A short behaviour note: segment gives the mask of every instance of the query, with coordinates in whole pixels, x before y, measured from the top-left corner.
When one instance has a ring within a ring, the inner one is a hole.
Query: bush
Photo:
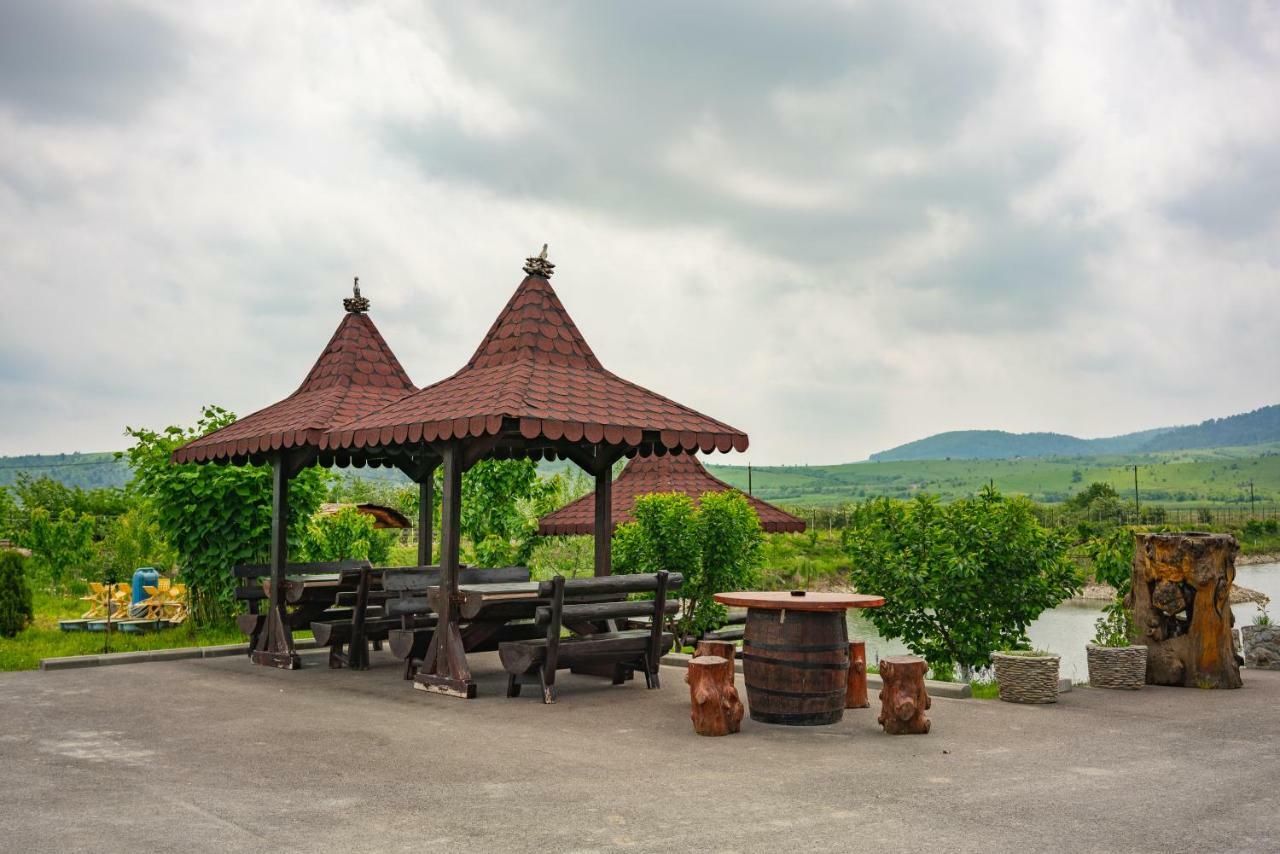
[[[0,636],[12,638],[28,626],[33,620],[33,606],[32,593],[25,576],[25,559],[22,554],[11,550],[0,551]]]
[[[394,531],[376,529],[373,518],[353,507],[344,507],[332,514],[313,517],[303,538],[301,552],[304,560],[315,562],[324,562],[365,559],[376,565],[385,565],[396,537]]]
[[[855,514],[857,526],[846,531],[845,544],[852,561],[849,578],[858,591],[886,596],[885,606],[868,610],[868,617],[884,638],[902,638],[915,653],[924,657],[936,673],[956,664],[968,673],[987,664],[990,652],[1028,647],[1027,628],[1034,619],[1078,590],[1081,582],[1066,555],[1068,545],[1062,536],[1039,525],[1030,502],[1024,498],[1006,498],[988,486],[976,498],[960,500],[943,507],[935,497],[926,495],[909,502],[881,499],[863,506]]]
[[[616,573],[635,573],[665,571],[682,573],[683,583],[677,595],[682,611],[675,630],[680,637],[693,636],[724,623],[727,611],[712,599],[715,593],[755,586],[763,536],[757,516],[743,495],[735,491],[702,494],[699,507],[689,496],[678,493],[656,494],[638,497],[633,514],[634,522],[619,526],[613,539],[613,562]]]

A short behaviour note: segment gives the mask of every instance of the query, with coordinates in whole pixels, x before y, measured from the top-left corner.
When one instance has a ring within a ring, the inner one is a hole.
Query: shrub
[[[22,554],[11,550],[0,551],[0,637],[14,637],[33,621],[33,603],[32,594],[25,575],[25,559]]]
[[[763,536],[757,516],[741,492],[729,491],[702,495],[697,506],[689,496],[678,493],[653,494],[638,498],[633,512],[634,522],[619,526],[613,539],[613,565],[618,573],[656,572],[660,570],[682,573],[683,583],[676,595],[682,610],[675,629],[679,637],[693,636],[724,623],[727,611],[712,599],[715,593],[755,586]]]
[[[396,536],[393,531],[376,529],[373,518],[353,507],[344,507],[332,514],[313,517],[303,538],[301,552],[305,561],[324,562],[365,559],[376,565],[386,564]]]
[[[1078,590],[1081,581],[1066,555],[1067,543],[1061,535],[1038,524],[1031,503],[1024,498],[1006,498],[988,486],[976,498],[960,500],[943,507],[934,496],[922,495],[909,502],[881,499],[863,506],[855,514],[858,525],[845,532],[845,546],[852,560],[850,579],[858,591],[886,596],[886,604],[867,613],[882,636],[902,639],[937,672],[958,664],[966,674],[987,663],[990,652],[1028,647],[1027,627],[1041,614]]]
[[[37,567],[42,570],[55,589],[61,591],[65,585],[81,574],[94,559],[93,540],[94,523],[91,516],[76,513],[72,508],[65,508],[56,516],[44,508],[36,508],[30,512],[28,527],[21,540],[31,551]]]

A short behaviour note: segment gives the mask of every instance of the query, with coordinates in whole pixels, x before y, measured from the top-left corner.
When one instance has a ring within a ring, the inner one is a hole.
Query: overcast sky
[[[11,0],[0,5],[0,454],[120,449],[123,427],[192,423],[206,401],[246,414],[293,392],[339,321],[352,276],[359,274],[374,319],[416,383],[425,386],[462,366],[520,280],[523,258],[549,242],[554,286],[606,368],[749,432],[751,451],[716,460],[762,464],[841,462],[946,429],[1054,430],[1090,437],[1203,420],[1280,401],[1280,5],[1273,3],[566,3],[114,3]]]

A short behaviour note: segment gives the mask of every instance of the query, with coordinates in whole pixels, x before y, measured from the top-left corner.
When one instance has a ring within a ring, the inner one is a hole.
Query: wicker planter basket
[[[1089,680],[1089,686],[1108,689],[1136,690],[1144,686],[1146,678],[1147,647],[1143,645],[1123,647],[1108,647],[1090,644],[1086,646]]]
[[[1052,654],[1035,656],[993,652],[990,657],[993,662],[1000,700],[1018,703],[1053,703],[1057,701],[1058,695],[1060,655]]]

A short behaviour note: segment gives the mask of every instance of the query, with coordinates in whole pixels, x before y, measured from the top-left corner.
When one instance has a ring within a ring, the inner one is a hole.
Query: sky
[[[124,448],[123,428],[193,423],[206,402],[246,414],[292,393],[334,331],[356,274],[379,329],[419,386],[461,368],[521,279],[523,259],[548,242],[556,292],[607,369],[750,433],[750,451],[714,460],[759,465],[841,463],[943,430],[985,428],[1101,436],[1233,414],[1280,401],[1280,3],[1163,2],[427,3],[173,3],[11,0],[0,7],[0,455]]]

